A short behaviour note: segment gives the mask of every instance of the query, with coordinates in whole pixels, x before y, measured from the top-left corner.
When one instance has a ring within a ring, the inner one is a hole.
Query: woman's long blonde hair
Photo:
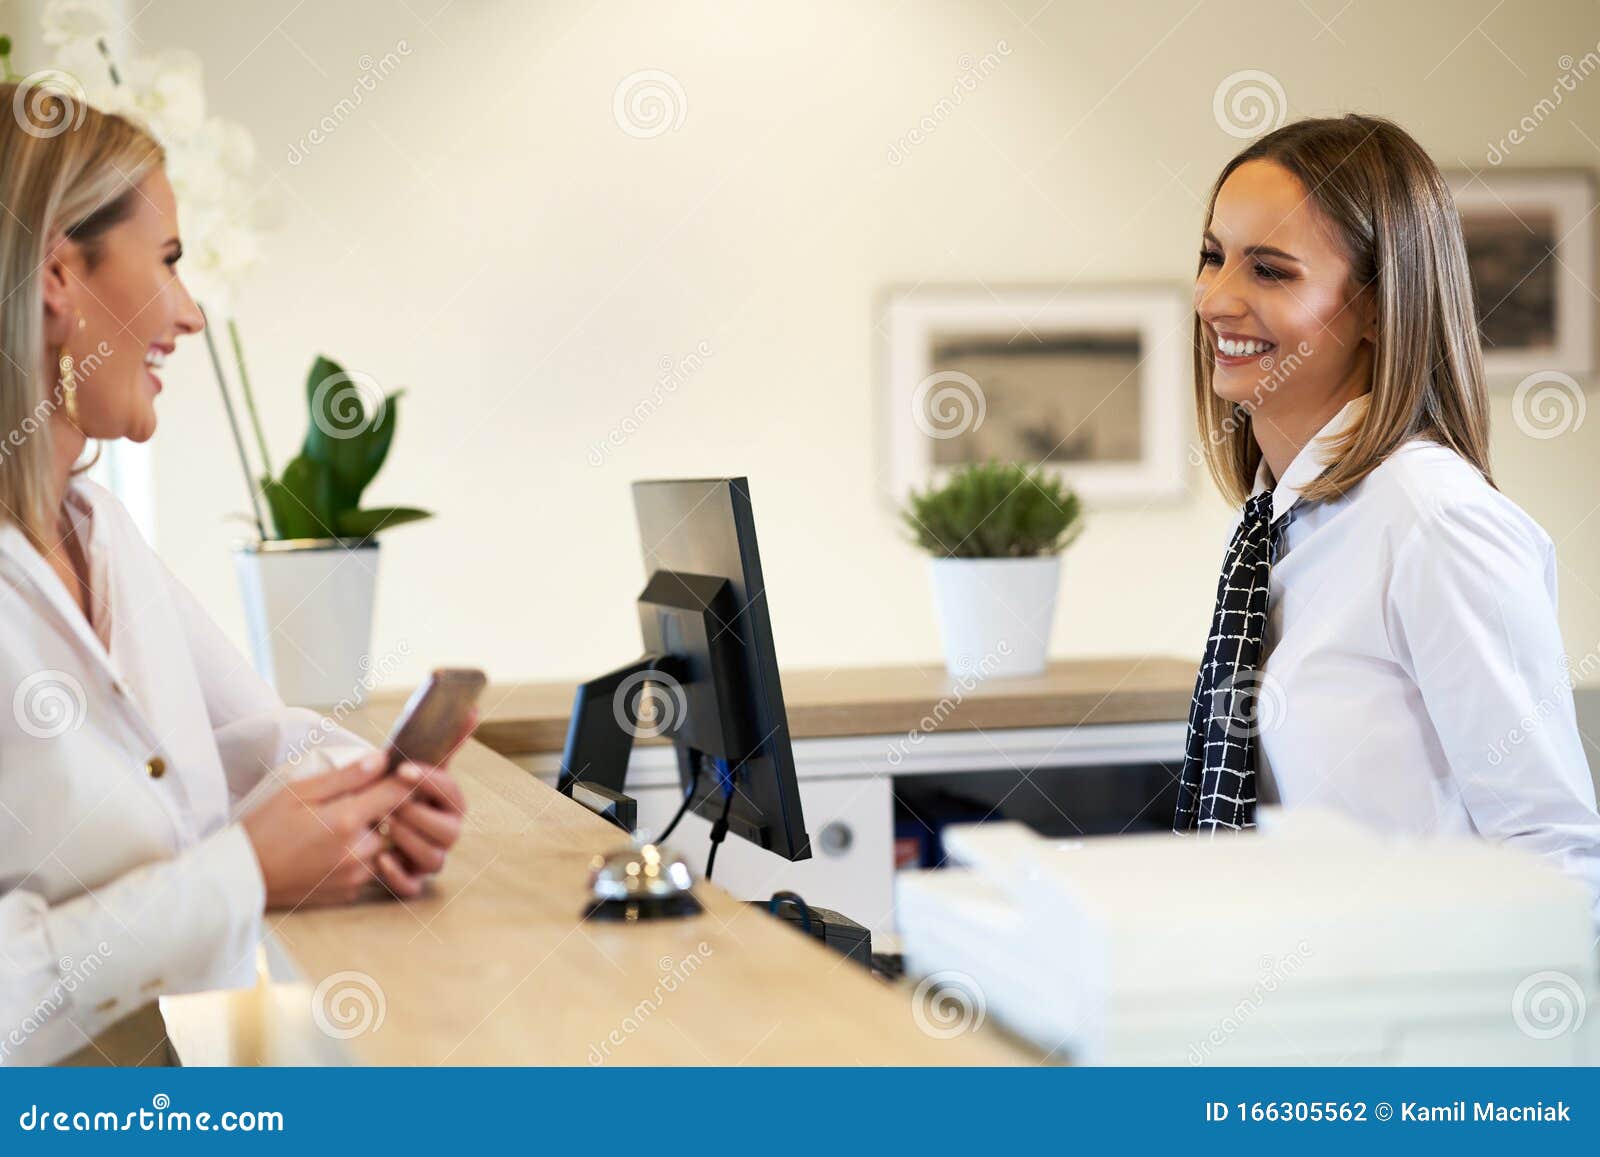
[[[91,269],[98,258],[98,245],[106,231],[132,213],[138,184],[165,160],[162,148],[146,130],[121,116],[99,111],[64,91],[25,83],[0,84],[0,219],[0,524],[15,523],[40,550],[58,521],[59,509],[50,509],[53,460],[50,414],[63,403],[57,376],[42,373],[46,355],[41,272],[54,242],[63,235],[82,244]]]
[[[1220,189],[1233,170],[1252,160],[1270,160],[1295,175],[1344,248],[1352,268],[1351,295],[1371,288],[1377,304],[1377,338],[1367,415],[1334,446],[1330,466],[1301,493],[1313,502],[1333,497],[1355,485],[1407,440],[1422,436],[1454,449],[1493,485],[1488,456],[1488,408],[1474,298],[1459,218],[1447,184],[1429,156],[1409,134],[1388,119],[1352,114],[1341,117],[1305,119],[1281,127],[1248,146],[1225,166],[1213,187],[1205,215],[1209,224]],[[1236,505],[1250,494],[1261,455],[1246,410],[1212,392],[1214,354],[1197,313],[1194,324],[1195,391],[1199,430],[1207,466],[1223,493]]]

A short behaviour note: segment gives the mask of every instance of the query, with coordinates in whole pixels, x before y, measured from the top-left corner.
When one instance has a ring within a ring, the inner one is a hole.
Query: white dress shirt
[[[50,1063],[84,1046],[93,1035],[160,994],[252,985],[265,896],[259,864],[237,817],[288,779],[348,761],[370,746],[306,708],[286,708],[144,540],[125,509],[110,492],[80,476],[70,486],[65,500],[86,546],[97,617],[92,627],[59,576],[13,523],[0,530],[0,1063]]]
[[[1258,799],[1266,804],[1329,806],[1390,834],[1472,833],[1542,855],[1583,882],[1600,901],[1600,815],[1576,721],[1569,668],[1557,622],[1555,544],[1536,522],[1451,449],[1421,439],[1409,441],[1339,499],[1297,507],[1272,567],[1258,715]],[[1272,496],[1275,519],[1328,462],[1328,443],[1366,413],[1368,394],[1347,403],[1287,467]],[[1255,477],[1254,494],[1272,485],[1265,460]]]

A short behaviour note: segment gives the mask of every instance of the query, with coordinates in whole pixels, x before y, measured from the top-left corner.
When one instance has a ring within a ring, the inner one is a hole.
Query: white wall
[[[1230,72],[1264,68],[1283,82],[1292,116],[1359,110],[1398,118],[1445,164],[1483,166],[1486,148],[1551,89],[1561,55],[1595,48],[1600,19],[1592,5],[1388,4],[1208,4],[966,3],[514,3],[509,0],[230,4],[161,0],[138,16],[139,39],[200,50],[216,110],[247,122],[262,148],[263,186],[283,221],[238,310],[280,465],[303,432],[302,376],[319,350],[394,387],[409,386],[395,451],[371,498],[436,507],[440,518],[386,537],[376,647],[409,646],[399,682],[442,660],[480,663],[498,680],[589,673],[638,650],[632,601],[642,580],[626,484],[642,476],[745,473],[751,477],[780,657],[789,666],[932,659],[939,652],[923,566],[880,497],[874,299],[892,283],[1189,281],[1208,182],[1240,144],[1213,119],[1212,92]],[[1186,502],[1099,514],[1066,559],[1055,653],[1160,652],[1199,656],[1228,512],[1199,472]],[[169,374],[156,450],[159,548],[238,639],[244,630],[227,551],[246,501],[201,343],[190,341]],[[1600,641],[1600,517],[1594,517],[1600,416],[1550,442],[1520,436],[1498,396],[1494,453],[1501,484],[1561,542],[1564,634],[1575,659]],[[1600,78],[1590,80],[1516,152],[1517,164],[1597,165]],[[673,73],[687,96],[683,126],[651,140],[629,137],[612,116],[617,82],[642,68]],[[639,432],[595,468],[588,451],[650,393],[659,367],[705,342],[712,355]],[[1000,66],[899,166],[889,148],[950,92],[959,72],[1005,41]],[[298,165],[288,151],[357,84],[364,61],[394,52],[401,64]]]

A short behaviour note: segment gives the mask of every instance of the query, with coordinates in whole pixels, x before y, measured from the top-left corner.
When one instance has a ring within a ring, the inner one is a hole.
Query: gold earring
[[[74,426],[78,426],[79,415],[76,394],[76,380],[74,359],[63,349],[58,365],[59,371],[59,384],[67,417]],[[77,327],[80,331],[86,327],[86,320],[80,313],[77,320]]]
[[[60,380],[59,384],[67,417],[74,426],[78,425],[78,411],[76,395],[76,382],[74,370],[74,360],[69,354],[63,353],[59,361]]]

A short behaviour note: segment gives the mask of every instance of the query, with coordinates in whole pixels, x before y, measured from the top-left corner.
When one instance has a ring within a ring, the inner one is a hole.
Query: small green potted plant
[[[361,701],[372,684],[371,642],[380,531],[431,516],[415,507],[362,507],[361,497],[386,460],[396,429],[400,391],[385,395],[367,375],[346,372],[338,363],[319,355],[305,380],[309,425],[299,453],[274,476],[235,331],[230,324],[241,382],[263,468],[258,487],[268,517],[256,506],[259,541],[240,544],[234,551],[256,666],[288,703],[319,705]]]
[[[930,573],[946,664],[952,676],[1024,676],[1045,670],[1059,584],[1060,554],[1084,528],[1079,497],[1057,477],[1035,466],[988,462],[959,467],[943,481],[911,495],[901,514],[917,545],[930,555]]]

